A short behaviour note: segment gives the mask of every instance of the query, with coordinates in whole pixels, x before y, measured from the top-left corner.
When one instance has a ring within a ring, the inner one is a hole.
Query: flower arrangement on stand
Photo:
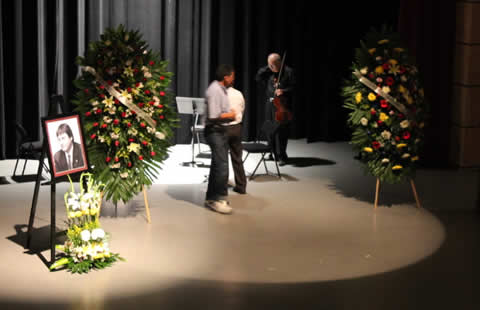
[[[80,192],[76,193],[71,179],[71,190],[66,192],[64,197],[67,215],[67,219],[68,229],[66,234],[68,238],[63,245],[57,245],[56,249],[63,253],[60,258],[51,265],[50,269],[53,270],[66,265],[67,269],[73,273],[85,273],[93,269],[102,269],[111,265],[118,260],[125,260],[120,255],[111,252],[109,246],[109,237],[101,227],[99,220],[101,201],[101,191],[104,185],[96,183],[90,173],[83,173],[80,178]],[[84,187],[84,177],[88,178],[86,185],[86,190]]]
[[[82,66],[83,74],[73,82],[78,89],[73,101],[77,110],[81,115],[85,133],[89,159],[94,177],[105,185],[104,198],[115,203],[120,200],[126,202],[144,189],[144,185],[151,185],[161,164],[168,156],[168,150],[173,133],[173,128],[177,126],[178,120],[173,104],[173,95],[168,88],[173,74],[167,71],[167,61],[161,61],[159,55],[148,49],[148,45],[143,41],[139,32],[126,30],[121,24],[117,29],[108,28],[101,36],[101,40],[90,43],[84,57],[77,57],[77,64]]]
[[[424,129],[427,113],[423,90],[418,70],[413,61],[409,58],[407,50],[401,44],[398,34],[384,27],[380,32],[374,30],[367,34],[364,41],[361,41],[361,47],[356,50],[352,77],[346,81],[342,91],[344,98],[344,107],[350,110],[348,124],[352,131],[351,143],[354,149],[359,155],[360,161],[365,165],[367,172],[376,177],[380,181],[385,181],[389,183],[397,183],[413,178],[420,155],[424,140]]]

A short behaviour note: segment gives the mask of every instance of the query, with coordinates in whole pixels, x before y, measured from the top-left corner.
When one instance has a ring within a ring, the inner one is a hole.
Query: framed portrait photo
[[[88,162],[80,117],[75,113],[70,114],[65,114],[42,118],[42,124],[45,136],[48,142],[48,154],[52,175],[54,178],[83,171],[88,170]]]

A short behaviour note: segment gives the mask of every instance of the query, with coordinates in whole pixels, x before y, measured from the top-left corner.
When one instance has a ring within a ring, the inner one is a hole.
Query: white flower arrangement
[[[100,226],[99,218],[100,214],[101,198],[101,190],[105,185],[95,183],[90,173],[83,173],[80,178],[81,189],[79,193],[75,193],[71,179],[71,190],[67,192],[64,196],[68,220],[67,241],[62,245],[57,245],[57,249],[63,253],[61,258],[51,265],[51,270],[64,266],[73,273],[81,273],[88,272],[91,268],[101,269],[110,266],[117,260],[124,260],[117,254],[111,253],[108,244],[108,236]],[[87,186],[86,191],[83,186],[83,181],[84,177],[88,177]]]

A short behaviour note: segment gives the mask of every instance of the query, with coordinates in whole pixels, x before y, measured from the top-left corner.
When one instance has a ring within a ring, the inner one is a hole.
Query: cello
[[[293,114],[286,108],[286,104],[285,103],[286,99],[284,95],[278,96],[276,95],[277,89],[279,89],[281,77],[283,71],[285,58],[286,56],[286,52],[285,52],[282,58],[281,66],[279,72],[278,78],[274,78],[275,88],[274,92],[274,96],[272,100],[272,102],[275,107],[275,120],[280,123],[286,122],[287,121],[291,121],[293,118]]]

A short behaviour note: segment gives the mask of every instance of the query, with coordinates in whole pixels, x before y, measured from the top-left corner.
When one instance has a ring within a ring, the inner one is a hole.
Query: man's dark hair
[[[222,64],[218,66],[216,72],[216,80],[219,81],[223,81],[225,76],[229,76],[234,70],[233,66],[228,64]]]
[[[57,137],[62,134],[66,133],[71,139],[72,137],[72,142],[74,141],[73,134],[71,129],[69,125],[65,123],[62,123],[57,129],[56,133]]]

